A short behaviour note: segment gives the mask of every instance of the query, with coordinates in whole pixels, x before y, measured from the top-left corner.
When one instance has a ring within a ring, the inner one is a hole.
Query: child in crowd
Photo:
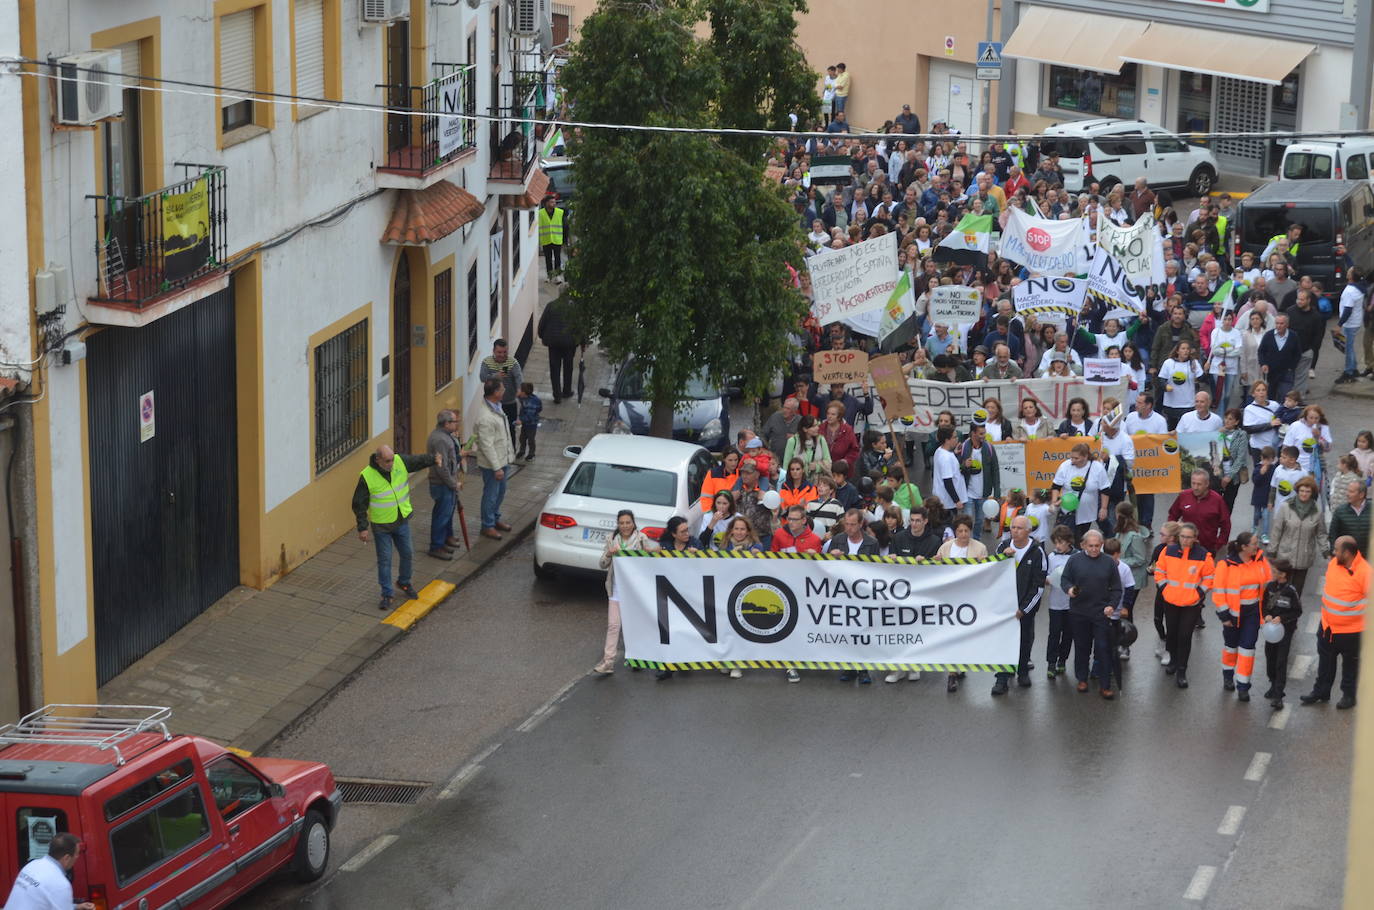
[[[1349,453],[1356,458],[1361,473],[1367,477],[1374,478],[1374,433],[1368,430],[1362,430],[1356,435],[1355,446]]]
[[[997,534],[999,540],[1005,540],[1009,538],[1010,532],[1010,520],[1019,515],[1026,514],[1027,508],[1027,501],[1024,492],[1019,489],[1013,489],[1004,497],[998,520]],[[1034,522],[1032,522],[1032,536],[1034,536]]]
[[[1274,470],[1271,485],[1270,507],[1275,510],[1291,498],[1294,491],[1294,484],[1307,474],[1299,465],[1299,449],[1295,446],[1285,444],[1280,451],[1278,467]]]
[[[865,435],[862,463],[863,473],[876,478],[885,477],[892,473],[900,473],[895,454],[889,447],[886,434],[875,430],[869,430]]]
[[[1046,650],[1047,676],[1051,680],[1066,673],[1066,662],[1072,646],[1072,637],[1068,623],[1070,600],[1068,594],[1057,584],[1048,579],[1056,577],[1056,569],[1062,575],[1062,569],[1074,551],[1074,533],[1072,528],[1062,525],[1054,528],[1050,535],[1053,548],[1047,555],[1048,585],[1049,591],[1049,631]]]
[[[1255,466],[1251,477],[1253,485],[1251,496],[1251,503],[1254,514],[1253,520],[1254,530],[1260,534],[1262,544],[1268,546],[1273,512],[1270,504],[1273,473],[1276,467],[1275,452],[1273,446],[1264,446],[1260,451],[1260,463]]]
[[[1138,593],[1130,566],[1123,561],[1123,548],[1120,540],[1114,537],[1104,541],[1103,552],[1112,558],[1116,565],[1122,588],[1122,595],[1109,619],[1110,623],[1108,638],[1109,644],[1109,653],[1104,656],[1102,671],[1109,687],[1114,679],[1118,690],[1121,686],[1120,661],[1129,660],[1129,648],[1120,645],[1120,621],[1130,616],[1130,604],[1134,603]],[[1099,674],[1099,680],[1105,678]]]
[[[737,447],[741,454],[741,462],[748,460],[753,461],[757,467],[761,478],[771,482],[776,481],[780,466],[776,464],[772,453],[764,444],[762,439],[752,429],[746,428],[737,434],[738,443]]]
[[[1332,476],[1330,484],[1328,497],[1330,510],[1333,512],[1341,506],[1347,504],[1349,483],[1353,482],[1366,483],[1366,478],[1360,471],[1356,457],[1350,454],[1339,456],[1337,464],[1337,470]]]
[[[519,437],[516,458],[523,458],[528,462],[535,459],[536,435],[542,410],[542,401],[535,393],[533,383],[525,382],[520,385],[517,395],[519,410],[519,419],[516,425],[519,430]]]
[[[1132,580],[1128,592],[1123,598],[1123,605],[1134,615],[1135,601],[1149,577],[1148,567],[1151,561],[1151,549],[1149,543],[1152,532],[1138,523],[1134,506],[1128,502],[1121,502],[1116,505],[1115,535],[1122,548],[1121,559],[1131,570]]]
[[[1171,659],[1167,647],[1167,638],[1164,618],[1165,610],[1162,590],[1157,586],[1154,603],[1154,623],[1158,636],[1155,653],[1160,659],[1162,665],[1167,665]],[[1180,523],[1176,521],[1167,521],[1161,526],[1159,541],[1152,551],[1147,570],[1151,576],[1155,572],[1157,560],[1166,548],[1177,541]]]
[[[1282,406],[1277,409],[1275,414],[1281,421],[1281,430],[1286,433],[1288,425],[1298,421],[1302,417],[1303,405],[1299,392],[1290,390],[1286,395]]]
[[[1271,562],[1275,577],[1265,588],[1261,605],[1261,622],[1280,622],[1284,631],[1283,639],[1276,643],[1265,642],[1266,673],[1271,685],[1263,696],[1271,700],[1271,706],[1276,709],[1282,708],[1287,679],[1287,667],[1292,638],[1296,632],[1298,619],[1302,612],[1301,597],[1291,582],[1292,566],[1288,560],[1280,558]]]
[[[1032,535],[1044,548],[1049,546],[1051,531],[1053,526],[1051,521],[1052,507],[1050,503],[1052,495],[1048,489],[1039,489],[1031,492],[1032,500],[1026,507],[1027,515],[1031,518]]]

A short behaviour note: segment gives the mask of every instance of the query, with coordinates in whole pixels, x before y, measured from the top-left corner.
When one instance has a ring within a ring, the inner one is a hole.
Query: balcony
[[[140,326],[228,287],[227,252],[227,186],[225,167],[177,163],[186,176],[180,182],[138,197],[92,196],[96,225],[97,293],[90,298],[90,322],[111,325]]]
[[[517,70],[512,73],[512,82],[500,86],[502,105],[492,112],[497,118],[490,123],[491,169],[489,173],[490,191],[497,194],[522,196],[528,192],[548,126],[531,121],[548,119],[554,109],[555,93],[550,72],[545,70]]]
[[[475,81],[472,65],[437,63],[434,67],[438,75],[425,86],[385,85],[387,106],[397,112],[386,114],[386,162],[377,167],[377,183],[381,188],[424,189],[444,179],[476,152],[477,124],[471,118],[475,110]]]

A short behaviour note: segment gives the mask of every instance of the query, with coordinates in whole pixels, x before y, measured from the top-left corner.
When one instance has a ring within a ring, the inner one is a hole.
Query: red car
[[[322,877],[329,862],[330,836],[342,800],[329,767],[319,763],[265,758],[242,758],[203,738],[169,733],[170,709],[138,706],[51,705],[0,729],[0,806],[7,821],[0,823],[0,905],[20,870],[30,860],[47,854],[47,843],[55,833],[70,831],[85,843],[72,874],[75,900],[89,900],[98,908],[215,908],[224,906],[279,870],[289,869],[303,882]]]

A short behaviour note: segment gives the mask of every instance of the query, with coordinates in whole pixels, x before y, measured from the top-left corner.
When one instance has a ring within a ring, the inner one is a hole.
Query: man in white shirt
[[[1347,273],[1347,284],[1340,297],[1338,308],[1338,322],[1345,339],[1345,368],[1337,383],[1348,383],[1358,379],[1359,369],[1356,342],[1363,327],[1365,300],[1367,291],[1362,270],[1352,266]]]
[[[1154,401],[1152,394],[1143,392],[1136,398],[1135,409],[1127,414],[1123,422],[1123,431],[1130,436],[1141,434],[1162,434],[1168,432],[1167,420],[1153,409]],[[1136,494],[1139,523],[1144,526],[1152,527],[1156,497],[1152,494]]]
[[[935,493],[946,509],[953,510],[953,514],[961,514],[968,497],[966,486],[959,461],[953,450],[959,445],[957,435],[954,427],[944,426],[937,429],[937,439],[938,447],[934,453],[933,470],[933,484]]]
[[[1176,429],[1180,434],[1187,433],[1217,431],[1221,430],[1223,425],[1222,417],[1211,411],[1211,393],[1201,390],[1196,393],[1194,398],[1195,406],[1194,410],[1181,415]]]
[[[3,910],[91,910],[95,910],[93,902],[74,903],[72,885],[67,876],[75,864],[81,850],[81,843],[75,835],[66,832],[55,834],[49,842],[47,855],[31,860],[20,870]]]

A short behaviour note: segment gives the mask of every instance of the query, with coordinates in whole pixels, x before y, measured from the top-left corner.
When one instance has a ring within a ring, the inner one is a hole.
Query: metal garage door
[[[1215,91],[1216,115],[1213,122],[1217,132],[1265,132],[1268,128],[1270,86],[1260,82],[1222,77],[1217,77]],[[1259,176],[1265,172],[1265,142],[1261,140],[1216,140],[1214,151],[1219,167],[1229,173]]]

